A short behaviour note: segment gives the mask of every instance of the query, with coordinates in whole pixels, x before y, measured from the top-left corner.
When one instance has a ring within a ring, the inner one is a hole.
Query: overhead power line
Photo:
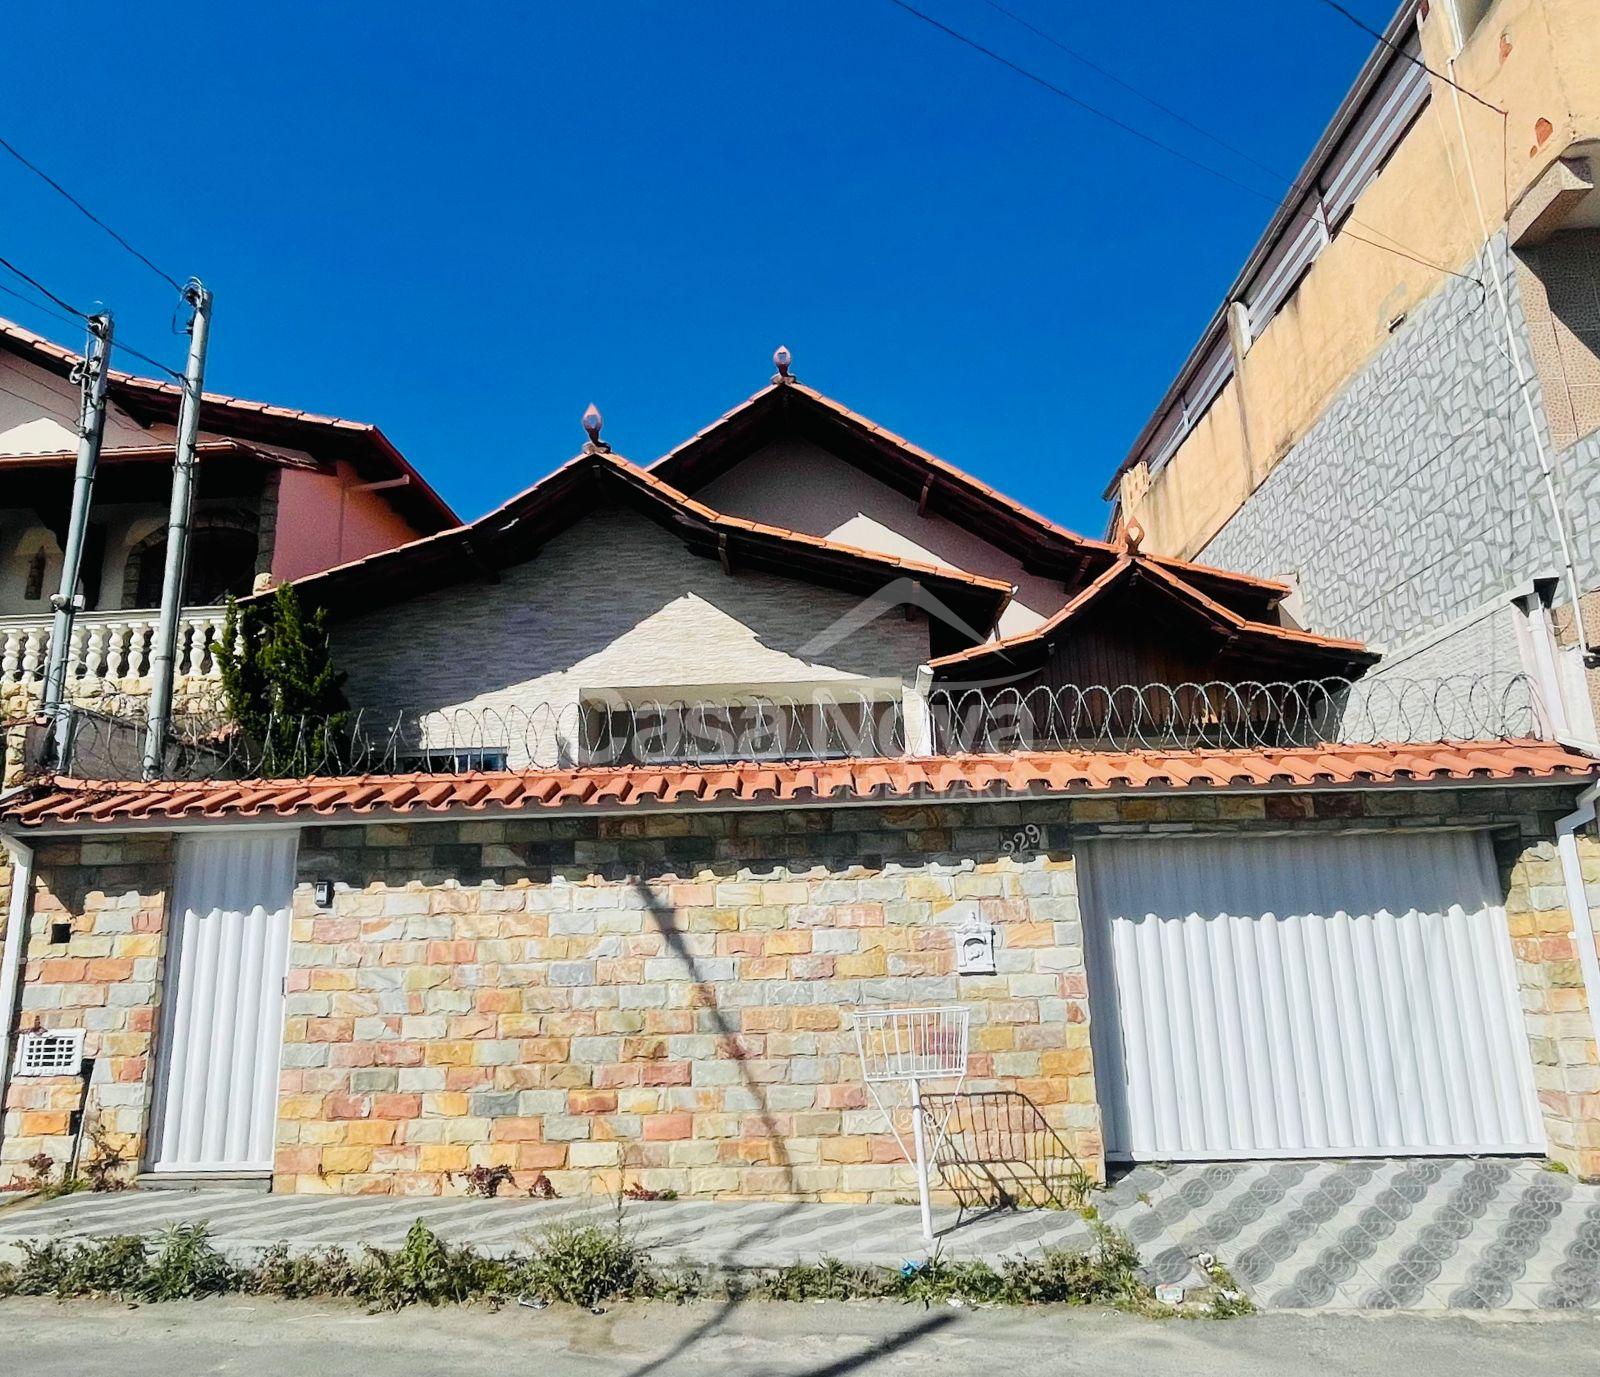
[[[1102,76],[1164,114],[1287,186],[1292,194],[1298,194],[1306,185],[1300,177],[1293,177],[1269,165],[1151,95],[1126,79],[1065,43],[1056,36],[994,0],[985,0],[989,7],[1062,52],[1077,62]],[[1404,244],[1382,229],[1351,215],[1350,223],[1381,236],[1398,249],[1405,250]]]
[[[1433,77],[1499,115],[1506,116],[1507,111],[1457,83],[1452,77],[1431,67],[1419,56],[1395,44],[1382,32],[1335,0],[1320,0],[1327,6],[1388,48],[1422,69]]]
[[[1088,68],[1219,147],[1278,180],[1292,185],[1294,180],[1260,161],[1252,155],[1142,90],[1116,73],[1061,40],[1053,34],[1039,27],[1025,17],[992,0],[984,0],[990,8],[1059,50],[1081,65]]]
[[[76,328],[86,324],[89,317],[54,294],[5,259],[0,258],[0,265],[10,270],[63,310],[54,310],[41,304],[23,293],[0,283],[0,292],[61,323]],[[115,352],[128,355],[152,367],[173,380],[182,382],[183,374],[158,360],[128,344],[119,337],[115,344]]]
[[[7,259],[0,255],[0,265],[33,288],[56,306],[73,316],[77,317],[80,322],[85,322],[89,319],[88,315],[57,295],[36,279]]]
[[[8,141],[0,136],[0,148],[53,189],[126,251],[175,290],[182,293],[183,285],[136,248],[120,233],[90,210],[86,205],[57,181],[25,156]]]
[[[1018,63],[904,0],[889,0],[894,5],[922,22],[1061,99],[1136,138],[1298,219],[1311,221],[1314,217],[1287,201],[1281,200],[1189,154],[1076,95],[1029,68]],[[1479,279],[1444,266],[1412,252],[1355,233],[1347,227],[1340,232],[1345,237],[1453,277],[1483,286]]]

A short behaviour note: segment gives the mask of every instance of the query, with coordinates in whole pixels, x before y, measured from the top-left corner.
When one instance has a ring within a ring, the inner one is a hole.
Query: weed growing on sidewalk
[[[213,1247],[203,1225],[179,1225],[152,1242],[138,1237],[24,1244],[21,1263],[0,1267],[0,1295],[107,1296],[140,1302],[187,1299],[232,1292],[287,1298],[348,1298],[376,1310],[395,1310],[418,1304],[503,1303],[517,1295],[587,1307],[622,1299],[686,1301],[705,1298],[752,1298],[779,1301],[890,1299],[929,1306],[954,1302],[985,1305],[1105,1304],[1149,1315],[1167,1313],[1137,1272],[1138,1254],[1125,1235],[1094,1219],[1094,1245],[1086,1251],[1049,1249],[1000,1264],[945,1259],[941,1254],[900,1269],[848,1264],[835,1259],[731,1273],[680,1265],[657,1267],[618,1223],[609,1228],[571,1224],[552,1227],[529,1251],[499,1258],[444,1241],[418,1219],[398,1249],[369,1248],[356,1260],[335,1247],[294,1255],[284,1243],[262,1251],[249,1265],[237,1265]]]

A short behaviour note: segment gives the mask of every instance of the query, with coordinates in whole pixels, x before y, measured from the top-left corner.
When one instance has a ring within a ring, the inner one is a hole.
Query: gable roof
[[[871,476],[915,500],[921,513],[945,516],[1018,560],[1028,571],[1063,582],[1070,591],[1088,585],[1119,557],[1120,546],[1079,535],[1007,496],[999,490],[809,386],[789,378],[768,385],[656,461],[649,472],[692,494],[780,435],[812,439]],[[1291,590],[1280,582],[1161,556],[1146,556],[1149,561],[1179,572],[1213,597],[1248,615],[1269,615]]]
[[[373,481],[402,477],[406,484],[385,491],[383,496],[419,530],[430,532],[458,523],[459,518],[376,425],[258,402],[208,391],[202,395],[201,427],[214,433],[298,449],[321,461],[345,459]],[[138,424],[176,423],[183,389],[176,383],[141,377],[114,369],[109,373],[108,396]],[[0,318],[0,349],[64,378],[80,360],[78,355],[10,321]]]
[[[1072,622],[1106,601],[1114,591],[1146,587],[1214,632],[1231,650],[1279,663],[1289,662],[1306,677],[1359,674],[1380,658],[1358,642],[1321,636],[1276,624],[1249,619],[1208,595],[1161,562],[1125,545],[1117,560],[1049,619],[1024,633],[958,651],[929,662],[936,677],[958,670],[968,671],[999,658],[1015,666],[1035,666],[1048,659],[1056,636]]]
[[[294,583],[302,602],[339,617],[399,602],[450,583],[497,576],[497,571],[532,558],[540,546],[601,505],[620,504],[642,513],[676,536],[695,554],[718,560],[726,572],[760,572],[870,595],[897,578],[909,578],[935,594],[982,635],[991,631],[1014,590],[1005,582],[863,549],[755,521],[723,515],[620,456],[603,449],[588,449],[537,483],[474,522],[299,579]]]
[[[932,797],[954,801],[1082,794],[1324,791],[1467,785],[1577,784],[1594,778],[1600,762],[1556,741],[1506,741],[1313,745],[1299,748],[1033,752],[998,755],[907,757],[810,762],[598,767],[442,775],[349,776],[275,780],[105,781],[56,778],[25,786],[0,803],[0,822],[23,828],[116,830],[136,826],[266,822],[289,817],[359,821],[560,811],[616,812],[703,807],[892,803]]]

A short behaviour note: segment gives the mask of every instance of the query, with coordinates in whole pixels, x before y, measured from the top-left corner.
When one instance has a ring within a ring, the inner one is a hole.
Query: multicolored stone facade
[[[1600,1179],[1600,1066],[1561,865],[1553,841],[1504,838],[1496,848],[1506,900],[1507,918],[1529,1037],[1535,1080],[1549,1138],[1550,1155],[1586,1179]],[[1590,835],[1579,838],[1582,871],[1592,910],[1600,901],[1600,842]]]
[[[861,1084],[849,1014],[858,1006],[961,1002],[973,1010],[971,1086],[1023,1093],[1092,1174],[1104,1170],[1073,849],[1085,836],[1160,831],[1494,826],[1538,1084],[1554,1158],[1600,1178],[1600,1070],[1551,836],[1571,790],[1463,790],[1040,801],[323,826],[302,832],[292,932],[274,1190],[305,1192],[461,1192],[473,1166],[507,1165],[519,1190],[545,1174],[564,1195],[628,1184],[689,1194],[884,1201],[912,1193],[912,1178]],[[21,1025],[84,1026],[96,1068],[90,1107],[138,1155],[149,1116],[171,841],[149,835],[40,842]],[[39,1151],[66,1158],[78,1082],[13,1079],[8,1089],[0,1177]],[[974,915],[999,929],[996,973],[957,975],[953,932]],[[1600,886],[1600,843],[1583,839],[1584,872]],[[314,882],[334,882],[332,908],[316,907]]]
[[[169,836],[153,835],[43,841],[36,846],[33,912],[25,949],[19,1028],[85,1028],[85,1055],[95,1063],[87,1108],[90,1124],[104,1130],[107,1141],[125,1156],[130,1176],[142,1156],[153,1087],[154,1052],[164,954],[167,890],[172,874],[172,844]],[[61,1165],[69,1161],[83,1095],[78,1078],[8,1078],[0,1153],[0,1186],[20,1173],[23,1162],[42,1152]],[[0,867],[0,891],[9,899],[12,871]],[[10,906],[0,910],[0,929]]]
[[[332,913],[318,913],[304,884],[296,898],[277,1166],[279,1183],[290,1190],[444,1191],[473,1165],[508,1165],[521,1187],[543,1172],[563,1194],[627,1182],[689,1194],[861,1199],[903,1196],[913,1183],[857,1075],[849,1011],[859,1005],[971,1004],[974,1081],[1022,1090],[1083,1160],[1097,1164],[1100,1152],[1089,1048],[1087,990],[1070,855],[1004,850],[1023,817],[1017,807],[741,813],[315,829],[303,838],[300,873],[340,884]],[[995,975],[955,975],[953,929],[974,914],[1002,931]]]

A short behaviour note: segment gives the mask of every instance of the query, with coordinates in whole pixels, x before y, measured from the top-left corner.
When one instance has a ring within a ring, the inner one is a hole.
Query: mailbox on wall
[[[955,932],[957,973],[961,975],[991,975],[996,973],[997,931],[993,925],[974,914]]]

